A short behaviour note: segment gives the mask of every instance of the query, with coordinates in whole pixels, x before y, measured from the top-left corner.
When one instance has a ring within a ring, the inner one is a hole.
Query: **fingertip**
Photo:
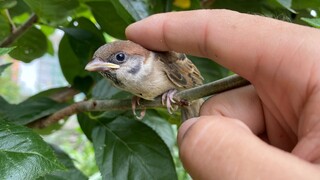
[[[157,14],[150,16],[147,18],[134,23],[130,25],[126,28],[125,32],[127,39],[132,41],[143,46],[144,47],[150,50],[161,51],[167,51],[169,50],[163,38],[162,31],[160,27],[162,27],[164,22],[165,16],[162,15],[164,14]],[[152,29],[156,27],[156,30]]]
[[[197,122],[198,118],[196,117],[197,118],[192,118],[184,122],[180,127],[178,133],[177,142],[178,140],[178,146],[180,147],[182,141],[185,135],[192,125],[196,122]]]

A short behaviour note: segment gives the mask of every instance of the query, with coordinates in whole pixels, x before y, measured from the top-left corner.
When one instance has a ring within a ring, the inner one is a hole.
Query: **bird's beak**
[[[120,66],[116,64],[105,62],[102,61],[97,58],[94,59],[86,65],[85,70],[90,71],[107,71],[111,69],[116,69],[120,68]]]

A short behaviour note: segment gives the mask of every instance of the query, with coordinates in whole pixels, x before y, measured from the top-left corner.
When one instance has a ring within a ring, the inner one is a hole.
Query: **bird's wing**
[[[203,78],[200,73],[196,66],[189,60],[185,54],[173,52],[172,51],[170,52],[163,52],[157,53],[157,54],[159,58],[158,58],[164,65],[164,70],[167,76],[170,80],[173,83],[179,88],[177,89],[181,88],[185,89],[201,85],[203,80]]]

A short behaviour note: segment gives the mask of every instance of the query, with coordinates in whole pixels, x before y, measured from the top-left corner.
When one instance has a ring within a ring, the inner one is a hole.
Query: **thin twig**
[[[11,34],[5,39],[1,42],[0,43],[0,47],[6,47],[10,45],[11,44],[25,32],[30,28],[32,27],[35,22],[37,22],[38,18],[36,14],[33,13],[26,22],[14,30],[13,30],[12,34]]]
[[[11,26],[11,30],[13,33],[16,29],[16,27],[11,17],[10,13],[8,9],[5,9],[5,13],[9,22]]]
[[[75,103],[65,108],[60,110],[48,117],[37,121],[28,125],[29,127],[36,128],[43,128],[48,126],[64,118],[80,112],[93,111],[104,111],[125,110],[129,110],[132,108],[131,99],[126,99],[124,100],[91,100]],[[244,86],[250,84],[250,82],[237,75],[234,75],[197,87],[190,89],[181,91],[174,95],[174,99],[179,101],[177,104],[188,104],[188,102],[211,95],[223,92],[228,90],[233,89]],[[157,98],[153,101],[141,100],[139,105],[137,109],[151,108],[155,108],[164,107],[161,102],[161,98]]]

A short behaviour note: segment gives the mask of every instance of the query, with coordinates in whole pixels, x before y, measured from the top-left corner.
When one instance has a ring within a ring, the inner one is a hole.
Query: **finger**
[[[247,86],[245,87],[239,88],[222,93],[214,96],[210,98],[202,105],[200,113],[201,116],[219,115],[231,118],[235,118],[240,120],[246,124],[254,134],[258,135],[264,133],[265,131],[264,113],[262,107],[261,102],[253,86]]]
[[[320,39],[320,34],[318,30],[279,21],[268,18],[253,15],[243,14],[231,11],[223,10],[197,10],[199,11],[178,12],[155,15],[145,19],[130,26],[126,29],[126,34],[129,39],[142,45],[149,49],[166,51],[171,50],[210,58],[222,65],[241,75],[251,81],[255,79],[258,70],[260,74],[274,75],[275,71],[279,71],[275,67],[280,64],[283,59],[290,59],[290,65],[301,68],[301,51],[310,44],[314,44],[313,49],[309,49],[307,56],[303,55],[305,60],[313,57],[317,54],[320,43],[317,39]],[[301,34],[306,35],[302,39]],[[299,74],[295,70],[294,74]],[[288,68],[288,64],[284,67]]]
[[[275,146],[284,150],[289,151],[296,145],[296,141],[291,141],[292,137],[291,138],[292,134],[289,134],[282,130],[283,129],[279,130],[278,126],[273,126],[273,128],[266,128],[268,123],[269,124],[275,120],[270,118],[266,119],[264,118],[267,113],[264,109],[260,99],[255,90],[253,86],[248,86],[239,88],[222,93],[212,97],[209,99],[202,105],[200,113],[201,116],[205,115],[220,115],[225,117],[234,118],[239,120],[246,124],[253,133],[263,138],[267,142]],[[278,135],[278,131],[281,131],[281,139]]]
[[[194,179],[206,179],[210,178],[215,179],[320,179],[320,173],[317,167],[281,150],[272,147],[263,142],[251,133],[249,129],[240,121],[235,119],[227,118],[220,116],[204,116],[195,121],[186,121],[182,126],[179,131],[180,156],[184,166]],[[190,128],[183,128],[187,126]]]

